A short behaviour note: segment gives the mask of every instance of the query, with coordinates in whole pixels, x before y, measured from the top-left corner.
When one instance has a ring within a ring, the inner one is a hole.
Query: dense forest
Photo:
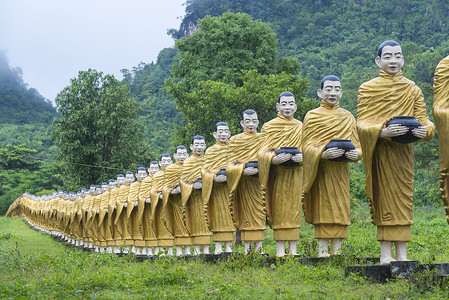
[[[186,39],[199,28],[199,20],[207,16],[221,16],[224,12],[246,13],[254,19],[268,24],[275,34],[278,49],[277,58],[288,57],[295,59],[283,62],[299,62],[297,78],[307,78],[309,82],[305,97],[316,99],[319,80],[325,75],[332,73],[341,78],[344,92],[340,104],[355,115],[357,91],[360,84],[377,76],[378,68],[374,63],[377,47],[383,40],[394,39],[402,44],[405,60],[404,74],[422,88],[430,115],[432,99],[433,73],[438,62],[449,53],[449,2],[441,0],[418,1],[414,0],[379,0],[375,1],[359,0],[338,1],[334,0],[259,0],[186,0],[186,13],[179,28],[167,31],[177,40]],[[32,151],[22,154],[40,162],[26,172],[44,172],[44,167],[50,166],[51,173],[58,174],[59,163],[55,160],[57,150],[50,138],[50,124],[57,111],[35,90],[27,87],[21,78],[20,69],[10,69],[4,53],[0,57],[0,149],[5,153],[18,152],[12,146],[22,146]],[[176,109],[176,101],[164,82],[173,76],[173,65],[180,61],[179,47],[163,49],[155,62],[142,62],[130,70],[122,69],[123,82],[130,89],[130,95],[139,106],[137,121],[143,125],[146,147],[142,163],[156,159],[161,153],[173,151],[175,138],[173,134],[173,126],[184,127],[183,114]],[[438,161],[438,142],[437,137],[429,143],[416,144],[415,149],[415,202],[417,206],[440,205],[437,177]],[[13,180],[11,170],[0,164],[0,180],[10,180],[0,188],[0,203],[9,203],[26,189],[32,192],[61,187],[62,183],[56,174],[55,179],[18,185]],[[363,190],[365,184],[362,164],[354,164],[351,171],[351,191],[354,205],[365,200]],[[11,106],[18,109],[16,113],[5,113]],[[183,78],[174,78],[176,83]],[[208,86],[205,82],[197,85]],[[14,174],[25,172],[21,169]]]

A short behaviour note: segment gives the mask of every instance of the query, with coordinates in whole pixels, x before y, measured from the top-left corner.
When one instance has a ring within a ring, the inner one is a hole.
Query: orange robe
[[[359,154],[358,160],[361,159],[362,152],[357,132],[356,121],[350,112],[336,105],[331,105],[323,101],[320,107],[308,112],[304,119],[303,136],[304,183],[304,202],[306,221],[315,225],[315,238],[321,239],[336,238],[347,238],[347,226],[351,225],[350,212],[349,167],[347,162],[337,162],[320,158],[326,146],[332,139],[342,139],[351,140]]]
[[[433,113],[438,131],[439,151],[439,174],[440,190],[442,195],[448,222],[449,224],[449,211],[448,190],[449,178],[448,180],[449,168],[449,147],[448,149],[449,141],[449,55],[438,64],[435,72],[434,85]]]
[[[141,181],[138,180],[131,184],[128,196],[126,212],[127,220],[128,220],[127,225],[128,230],[131,236],[131,241],[126,245],[133,245],[139,247],[144,247],[145,245],[143,238],[143,234],[141,224],[139,224],[137,219],[139,214],[141,214],[141,210],[143,213],[144,206],[140,204],[138,200],[139,198],[139,192],[141,184]],[[135,202],[138,201],[138,206],[135,208]]]
[[[413,148],[412,144],[401,144],[393,141],[389,138],[379,138],[379,134],[388,120],[395,116],[414,116],[427,130],[427,134],[424,140],[430,140],[434,135],[435,128],[428,118],[422,93],[415,83],[402,76],[402,71],[393,76],[381,70],[379,77],[365,83],[359,87],[357,111],[357,126],[364,157],[364,161],[366,181],[365,193],[369,200],[373,224],[378,226],[377,239],[381,241],[411,241],[410,227],[413,223],[413,173],[414,167]]]
[[[144,210],[138,216],[138,220],[139,224],[142,224],[143,230],[143,237],[144,243],[146,247],[156,247],[158,243],[157,242],[156,231],[154,227],[154,224],[151,219],[152,205],[151,203],[146,203],[146,199],[150,198],[153,178],[151,174],[143,180],[139,192],[139,206],[142,202],[144,205]]]
[[[299,229],[301,226],[301,205],[302,183],[302,166],[277,166],[271,164],[272,159],[276,154],[274,153],[282,147],[297,147],[299,150],[301,146],[302,126],[302,122],[292,117],[288,119],[279,113],[276,118],[264,124],[261,131],[262,139],[261,150],[258,155],[259,167],[259,176],[267,210],[268,223],[273,230],[273,238],[280,241],[295,240],[299,239]]]
[[[246,131],[230,138],[229,145],[229,153],[228,162],[226,167],[227,183],[228,188],[231,214],[235,225],[241,232],[241,239],[244,241],[255,241],[264,240],[264,231],[266,227],[266,212],[260,182],[258,177],[250,176],[242,176],[243,170],[247,162],[252,161],[257,161],[258,152],[260,151],[261,137],[260,133],[250,133]]]

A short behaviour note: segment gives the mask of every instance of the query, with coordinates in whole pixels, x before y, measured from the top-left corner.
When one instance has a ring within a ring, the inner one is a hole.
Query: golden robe
[[[448,149],[449,142],[449,55],[438,64],[435,72],[434,83],[433,113],[439,135],[438,134],[439,146],[439,175],[440,189],[443,199],[443,203],[445,207],[448,224],[449,222],[449,211],[448,190],[449,178],[448,180],[449,168],[449,147]]]
[[[202,168],[204,154],[200,156],[194,153],[184,161],[180,184],[181,188],[181,199],[182,203],[185,207],[185,215],[186,225],[191,235],[193,245],[206,245],[210,244],[211,233],[208,226],[206,207],[202,199],[202,190],[194,190],[193,186],[195,181],[201,177],[201,166]]]
[[[130,246],[133,245],[139,247],[144,247],[145,245],[143,238],[143,234],[141,225],[137,221],[138,215],[142,212],[138,211],[141,210],[143,213],[144,205],[139,206],[142,203],[139,203],[139,192],[141,184],[141,181],[138,180],[131,184],[128,196],[126,212],[126,219],[128,220],[127,225],[128,230],[131,236],[131,240],[126,242],[125,244]],[[138,201],[138,206],[135,208],[135,202]]]
[[[114,221],[116,217],[117,213],[116,205],[117,205],[119,191],[119,187],[117,187],[113,189],[112,188],[108,204],[107,222],[111,235],[110,237],[106,237],[106,245],[110,247],[111,246],[119,246],[121,241],[120,239],[120,235],[116,230],[114,225]]]
[[[123,245],[123,242],[126,246],[131,245],[130,242],[132,239],[127,226],[128,220],[126,213],[126,209],[124,212],[123,209],[125,208],[123,204],[127,202],[130,188],[130,185],[125,183],[124,185],[118,188],[118,193],[116,205],[117,209],[114,223],[115,227],[117,233],[119,234],[115,236],[116,242],[116,246]],[[116,238],[119,237],[119,239]]]
[[[155,228],[158,241],[158,246],[163,247],[174,247],[174,238],[171,232],[167,228],[164,221],[167,218],[163,215],[165,212],[163,205],[163,201],[159,198],[165,186],[165,169],[162,170],[154,174],[153,177],[151,196],[151,207],[152,209],[150,219],[153,223]]]
[[[226,167],[228,156],[228,143],[223,143],[217,140],[215,145],[212,146],[207,149],[204,156],[202,170],[202,197],[207,209],[207,217],[209,221],[210,229],[213,234],[213,241],[226,242],[233,240],[233,232],[235,231],[229,207],[229,196],[226,182],[222,183],[214,182],[215,174],[221,169],[225,169]]]
[[[187,246],[192,244],[189,232],[185,223],[185,207],[181,200],[181,194],[171,194],[171,191],[180,183],[180,179],[183,169],[183,164],[177,162],[169,166],[165,170],[165,186],[162,193],[163,195],[163,220],[167,228],[175,238],[175,246]]]
[[[110,231],[110,228],[105,220],[108,210],[108,206],[111,194],[110,190],[107,191],[101,194],[99,206],[98,225],[100,241],[100,246],[103,247],[107,246],[107,240],[112,238],[112,235]]]
[[[242,176],[245,165],[248,161],[257,161],[258,153],[260,149],[261,139],[261,134],[254,132],[252,133],[245,131],[242,133],[231,137],[229,143],[229,153],[228,162],[226,167],[227,183],[229,196],[231,215],[235,225],[241,232],[241,237],[243,241],[255,241],[264,240],[264,231],[266,227],[266,212],[260,182],[258,177],[250,176]]]
[[[365,83],[359,87],[357,111],[357,124],[359,136],[363,152],[366,181],[365,193],[369,200],[373,224],[378,226],[377,239],[383,241],[411,241],[410,227],[413,223],[412,213],[413,207],[413,171],[414,167],[413,148],[412,144],[403,144],[397,143],[388,138],[379,138],[379,134],[388,120],[395,116],[414,116],[427,130],[427,136],[422,140],[430,140],[434,135],[435,128],[428,118],[422,93],[415,83],[402,76],[402,71],[393,76],[381,70],[379,77]]]
[[[362,153],[357,131],[356,121],[350,112],[336,105],[331,105],[322,100],[320,107],[310,111],[305,115],[303,131],[303,141],[304,179],[303,183],[305,216],[307,222],[315,225],[315,239],[347,238],[347,226],[351,225],[350,214],[350,194],[349,169],[348,162],[337,162],[320,158],[326,146],[332,139],[344,139],[352,141],[358,153],[358,160],[361,160]]]
[[[287,118],[278,113],[276,118],[264,124],[261,131],[262,139],[261,150],[258,155],[259,169],[259,176],[266,206],[268,222],[273,231],[273,238],[278,241],[295,240],[299,240],[299,229],[301,226],[301,205],[302,183],[302,166],[288,166],[272,165],[272,159],[276,154],[274,153],[282,147],[294,147],[301,148],[302,122],[292,117]]]
[[[153,178],[151,174],[143,180],[139,192],[139,205],[144,202],[144,209],[142,215],[138,215],[137,222],[142,225],[143,229],[143,235],[144,243],[146,247],[156,247],[157,243],[156,230],[155,232],[154,224],[151,220],[152,204],[150,203],[146,203],[146,199],[150,198]]]
[[[89,222],[90,222],[88,217],[90,217],[89,213],[89,209],[93,200],[93,196],[89,194],[85,197],[84,198],[82,208],[83,231],[84,232],[83,236],[83,240],[88,242],[92,242],[93,241],[92,237],[92,233],[89,229]]]

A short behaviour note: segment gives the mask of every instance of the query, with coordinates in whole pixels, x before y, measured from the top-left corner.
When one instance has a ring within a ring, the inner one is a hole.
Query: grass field
[[[119,258],[112,254],[85,253],[78,249],[67,248],[47,235],[30,229],[23,220],[0,217],[0,298],[45,299],[65,298],[94,299],[157,299],[161,298],[180,299],[214,298],[225,299],[385,299],[449,299],[449,286],[437,285],[432,273],[425,273],[410,279],[393,281],[386,284],[377,284],[353,275],[345,278],[344,267],[355,263],[348,259],[315,267],[303,265],[293,259],[281,263],[262,266],[260,256],[237,257],[225,262],[211,263],[182,261],[174,258],[166,258],[151,262],[138,263],[133,256]],[[408,244],[409,259],[425,262],[449,262],[449,226],[446,222],[442,207],[438,209],[415,209],[415,224],[412,228],[413,241]],[[353,224],[350,228],[348,238],[344,243],[344,256],[372,257],[379,256],[380,247],[375,238],[376,231],[370,220],[367,207],[363,207],[352,211]],[[313,226],[304,223],[297,249],[300,255],[316,256],[317,244],[313,237]],[[275,243],[271,237],[271,231],[267,229],[267,237],[264,243],[264,252],[275,255]],[[242,247],[237,246],[234,251],[242,252]]]

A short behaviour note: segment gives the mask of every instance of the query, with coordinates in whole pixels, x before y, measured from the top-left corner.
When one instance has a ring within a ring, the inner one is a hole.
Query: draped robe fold
[[[449,224],[449,209],[448,190],[449,180],[448,176],[449,172],[449,96],[449,55],[438,64],[438,65],[435,71],[434,84],[433,114],[438,131],[439,151],[439,188],[442,194],[443,202],[447,217],[447,221]]]
[[[306,221],[315,225],[315,239],[347,238],[347,227],[351,224],[350,213],[349,167],[347,162],[337,162],[320,158],[326,146],[332,139],[343,139],[352,141],[358,153],[358,160],[361,160],[362,153],[357,131],[357,127],[355,119],[347,110],[339,108],[338,104],[332,105],[322,101],[320,107],[310,111],[306,115],[304,121],[302,150],[303,148],[304,170],[303,192]]]
[[[290,241],[299,239],[299,229],[301,225],[301,205],[302,183],[302,166],[283,166],[271,164],[272,159],[276,154],[274,153],[282,147],[301,147],[302,122],[292,117],[290,118],[284,117],[279,112],[276,118],[264,124],[261,131],[262,139],[261,149],[258,155],[259,169],[259,176],[266,206],[268,222],[273,231],[273,236],[274,240],[283,241],[289,240]]]
[[[362,84],[358,91],[357,118],[357,124],[359,136],[363,152],[366,182],[365,193],[369,200],[372,223],[378,227],[377,239],[383,241],[411,241],[410,227],[413,223],[413,171],[414,167],[413,148],[412,144],[403,144],[397,143],[388,138],[379,138],[379,134],[388,120],[395,116],[414,116],[427,130],[426,137],[422,140],[430,140],[434,135],[435,128],[428,118],[422,93],[415,83],[402,76],[402,71],[393,76],[381,70],[379,77]]]
[[[127,226],[128,220],[126,213],[126,209],[124,212],[124,204],[127,202],[130,188],[129,184],[125,183],[123,186],[119,187],[116,205],[117,207],[115,219],[114,223],[117,234],[118,232],[119,241],[118,239],[119,245],[130,245],[131,236]],[[115,236],[117,242],[117,235],[116,237]]]
[[[106,238],[106,245],[109,246],[119,246],[120,244],[120,236],[118,232],[116,231],[114,223],[117,214],[117,210],[116,208],[118,197],[119,191],[119,187],[116,187],[111,190],[111,192],[109,200],[108,205],[107,224],[111,233],[111,236]]]
[[[260,149],[261,135],[257,132],[252,133],[245,131],[242,133],[231,137],[229,141],[229,153],[228,162],[226,168],[227,183],[229,196],[231,215],[235,225],[241,232],[241,239],[244,241],[255,241],[264,240],[264,231],[266,227],[266,212],[260,182],[258,177],[250,176],[242,176],[243,170],[247,162],[252,161],[257,161],[257,156]]]
[[[104,247],[107,246],[106,240],[112,236],[111,231],[110,233],[110,228],[105,220],[106,216],[108,212],[108,206],[111,194],[111,190],[107,190],[106,192],[102,193],[100,200],[99,212],[98,219],[99,217],[98,222],[100,237],[100,246]]]
[[[171,232],[167,228],[164,222],[165,216],[163,215],[165,212],[163,205],[163,201],[159,197],[162,193],[162,191],[165,186],[165,169],[162,170],[154,174],[153,177],[151,196],[151,206],[152,210],[150,218],[154,224],[156,231],[158,242],[158,246],[165,247],[174,247],[174,238]]]
[[[183,170],[183,164],[177,162],[169,166],[165,169],[166,173],[165,178],[166,176],[165,186],[162,192],[163,196],[164,217],[164,221],[168,229],[174,237],[176,246],[187,246],[192,244],[190,234],[185,223],[185,207],[181,200],[181,194],[171,194],[171,192],[180,182],[181,175]]]
[[[202,199],[202,190],[194,190],[193,186],[195,181],[201,178],[201,170],[204,154],[200,155],[194,154],[185,160],[180,180],[181,192],[181,200],[185,208],[185,222],[192,239],[192,244],[197,245],[209,245],[211,241],[211,231],[210,233],[207,217],[206,207]]]
[[[128,230],[131,236],[131,240],[125,244],[127,245],[131,245],[139,247],[143,247],[144,246],[141,224],[138,223],[137,219],[140,212],[139,210],[143,210],[145,208],[139,203],[138,199],[141,182],[139,179],[130,185],[130,188],[127,201],[126,214],[128,220],[127,225]],[[136,200],[138,202],[138,206],[136,208],[135,204]]]
[[[225,169],[228,156],[228,144],[217,140],[215,145],[208,148],[205,153],[201,172],[202,174],[202,194],[203,202],[206,206],[207,212],[207,217],[209,221],[210,229],[213,234],[213,241],[227,242],[233,240],[233,233],[235,230],[229,208],[229,196],[226,182],[222,183],[218,183],[214,182],[215,174],[221,169]]]
[[[143,180],[139,192],[139,206],[142,202],[144,207],[143,212],[140,212],[137,217],[137,223],[142,224],[143,230],[143,235],[144,245],[147,247],[157,247],[157,242],[156,231],[154,227],[154,224],[151,219],[152,203],[146,203],[146,199],[150,198],[153,178],[151,174]]]

